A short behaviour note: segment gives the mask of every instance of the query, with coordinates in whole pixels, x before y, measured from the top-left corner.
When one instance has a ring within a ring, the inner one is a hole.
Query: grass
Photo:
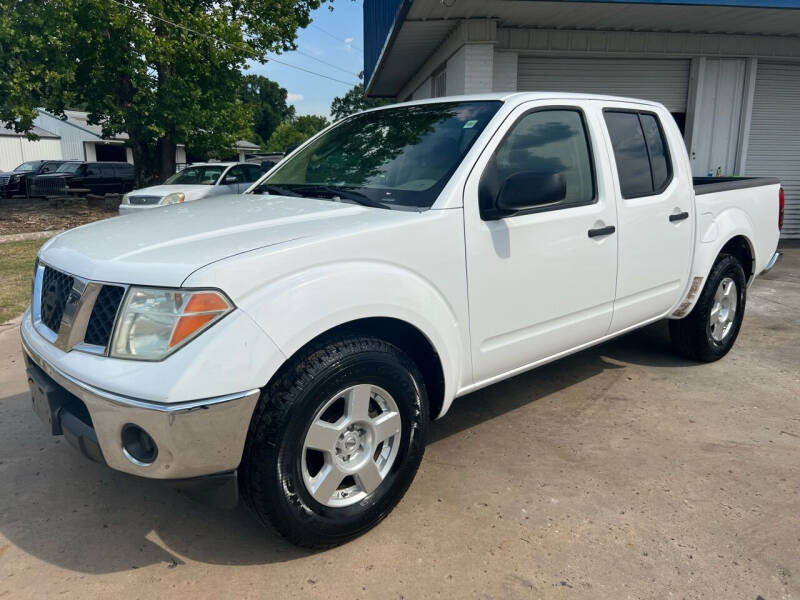
[[[0,324],[5,323],[18,316],[23,312],[30,302],[31,288],[35,258],[38,250],[46,240],[41,239],[26,241],[0,243]]]

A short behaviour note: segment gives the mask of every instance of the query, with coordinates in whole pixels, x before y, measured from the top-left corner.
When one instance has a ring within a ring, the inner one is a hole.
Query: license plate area
[[[48,427],[52,435],[62,435],[62,430],[58,413],[60,409],[69,399],[69,393],[59,386],[43,373],[35,365],[28,365],[27,370],[28,383],[31,394],[33,409],[36,414]]]

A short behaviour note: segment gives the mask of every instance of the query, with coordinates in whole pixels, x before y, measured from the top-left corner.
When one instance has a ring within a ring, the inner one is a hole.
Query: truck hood
[[[194,271],[213,262],[252,250],[333,232],[340,234],[345,230],[401,217],[398,211],[371,208],[321,199],[254,195],[228,195],[199,200],[195,202],[172,205],[92,223],[62,233],[43,246],[39,254],[41,260],[58,269],[92,280],[119,283],[178,287]]]
[[[180,192],[185,194],[187,200],[196,200],[210,193],[214,190],[214,186],[208,185],[188,185],[176,184],[174,185],[161,185],[151,186],[146,188],[134,190],[128,194],[131,196],[154,196],[163,197],[171,193]]]

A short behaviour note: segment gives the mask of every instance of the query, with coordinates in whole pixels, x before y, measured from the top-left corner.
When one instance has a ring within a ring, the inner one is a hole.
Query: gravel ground
[[[41,199],[0,199],[0,236],[23,233],[66,230],[90,222],[118,215],[117,208],[111,209],[90,206],[85,198],[78,198],[58,202]]]
[[[30,409],[16,327],[0,329],[0,598],[195,597],[366,598],[693,598],[766,600],[800,598],[800,370],[800,249],[794,247],[772,274],[757,281],[750,291],[745,323],[735,349],[721,362],[699,366],[671,355],[662,325],[650,327],[462,398],[432,429],[432,440],[415,484],[391,516],[374,531],[338,549],[316,553],[298,550],[258,526],[245,510],[219,511],[195,503],[160,484],[119,474],[85,461],[60,439],[48,437]]]

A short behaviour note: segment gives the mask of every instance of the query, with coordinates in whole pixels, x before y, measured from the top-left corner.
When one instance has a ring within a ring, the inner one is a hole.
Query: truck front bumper
[[[138,399],[109,392],[79,380],[60,369],[35,350],[36,342],[28,338],[37,335],[32,329],[22,326],[22,341],[34,408],[55,435],[63,433],[68,441],[88,457],[121,471],[140,476],[158,479],[185,479],[233,471],[239,466],[250,421],[260,390],[253,389],[227,395],[185,402],[163,403]],[[142,451],[142,439],[152,441],[153,448]]]

